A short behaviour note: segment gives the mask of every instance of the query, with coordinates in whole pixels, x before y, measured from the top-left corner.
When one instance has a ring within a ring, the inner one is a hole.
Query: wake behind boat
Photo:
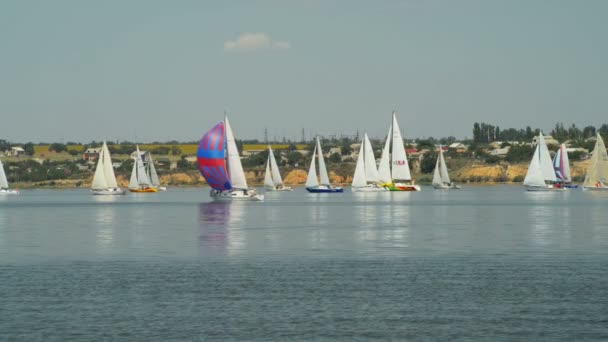
[[[197,152],[197,159],[201,173],[211,187],[210,196],[215,200],[247,200],[262,201],[264,196],[257,193],[256,189],[250,189],[247,184],[236,144],[230,124],[226,116],[224,122],[220,122],[202,136]]]

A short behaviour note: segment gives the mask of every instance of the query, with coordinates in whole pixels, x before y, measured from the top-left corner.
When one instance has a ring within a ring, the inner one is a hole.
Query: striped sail
[[[197,152],[197,160],[200,172],[210,186],[216,190],[228,190],[233,189],[227,171],[225,157],[225,129],[224,122],[220,122],[207,132],[205,133],[200,141]]]

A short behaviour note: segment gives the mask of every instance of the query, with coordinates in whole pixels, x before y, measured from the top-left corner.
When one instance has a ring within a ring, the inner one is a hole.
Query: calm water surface
[[[173,189],[159,194],[132,194],[114,198],[93,196],[87,191],[24,191],[22,195],[0,197],[0,341],[359,341],[375,340],[470,341],[608,341],[608,195],[574,191],[563,193],[526,193],[520,186],[468,187],[451,193],[425,188],[419,193],[337,194],[307,194],[302,188],[290,193],[268,193],[266,202],[236,203],[209,202],[206,189]]]

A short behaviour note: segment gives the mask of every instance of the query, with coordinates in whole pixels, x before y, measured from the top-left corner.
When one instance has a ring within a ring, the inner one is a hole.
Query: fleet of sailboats
[[[351,187],[353,191],[371,192],[386,191],[384,187],[380,185],[380,177],[376,166],[376,162],[372,146],[367,134],[366,132],[363,137],[361,144]]]
[[[223,122],[219,123],[203,135],[197,151],[197,158],[200,171],[203,176],[211,187],[210,197],[216,200],[253,200],[260,201],[264,199],[264,195],[258,194],[255,188],[248,187],[233,133],[227,115]]]
[[[145,155],[145,164],[148,177],[152,186],[153,187],[154,187],[159,191],[166,191],[166,186],[161,186],[152,157],[152,155],[150,152],[146,152]]]
[[[306,183],[305,184],[307,191],[313,193],[338,193],[343,192],[343,188],[331,185],[329,179],[319,138],[317,136],[316,141],[316,145],[314,149],[308,174]],[[319,180],[317,177],[316,164],[315,160],[318,156],[319,170]]]
[[[268,145],[268,157],[266,165],[265,177],[264,182],[265,189],[268,191],[291,191],[294,189],[292,187],[286,186],[284,184],[274,155],[271,147]]]
[[[451,182],[449,176],[446,163],[443,154],[443,150],[441,146],[439,146],[439,152],[436,164],[433,175],[432,186],[436,189],[459,189],[461,187]]]
[[[2,162],[0,159],[0,195],[12,195],[19,194],[19,191],[15,189],[10,189],[9,186],[4,167]]]
[[[397,120],[395,111],[392,114],[392,122],[389,128],[389,132],[382,153],[378,169],[380,180],[384,185],[385,189],[392,191],[421,191],[420,186],[414,184],[412,179],[400,129]]]
[[[124,195],[126,191],[118,187],[115,175],[109,150],[105,141],[104,141],[101,149],[99,153],[98,160],[92,183],[91,190],[94,195]]]

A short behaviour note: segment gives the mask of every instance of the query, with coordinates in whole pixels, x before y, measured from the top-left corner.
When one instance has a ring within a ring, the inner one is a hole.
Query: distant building
[[[507,155],[508,151],[510,150],[510,146],[507,146],[503,148],[497,148],[490,151],[489,152],[490,155],[495,156],[503,157]]]
[[[458,153],[463,153],[467,151],[468,147],[462,143],[458,142],[456,142],[449,145],[449,149],[453,149],[454,150]]]
[[[18,157],[26,155],[25,150],[21,147],[11,147],[11,155],[15,157]]]
[[[336,153],[341,155],[342,154],[341,147],[332,147],[331,149],[330,147],[329,154],[330,156]]]
[[[549,145],[559,145],[559,142],[551,136],[549,135],[545,135],[547,136],[543,136],[546,144]],[[538,144],[539,136],[536,136],[533,138],[532,145],[535,146]]]
[[[98,159],[101,151],[101,148],[89,148],[83,152],[83,154],[82,158],[85,160],[94,161]]]

